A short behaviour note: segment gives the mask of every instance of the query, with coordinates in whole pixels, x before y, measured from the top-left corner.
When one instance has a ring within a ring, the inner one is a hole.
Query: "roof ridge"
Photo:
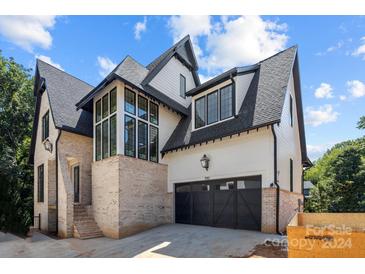
[[[55,66],[38,58],[36,58],[37,63],[36,66],[38,66],[38,62],[41,62],[61,72],[67,75],[72,77],[73,78],[82,82],[93,88],[94,88],[94,86],[79,78],[59,68],[58,68]]]
[[[128,54],[127,55],[123,61],[129,57],[130,58],[134,61],[139,65],[147,70],[148,70],[146,67],[135,58],[132,56]]]
[[[255,64],[261,64],[261,63],[270,59],[277,56],[278,55],[283,53],[293,48],[294,48],[298,49],[298,45],[296,44],[290,47],[280,51],[275,54],[268,57],[262,60],[261,60]]]

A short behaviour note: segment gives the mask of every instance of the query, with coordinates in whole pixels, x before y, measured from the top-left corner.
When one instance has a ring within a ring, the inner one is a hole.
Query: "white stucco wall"
[[[191,97],[186,97],[185,99],[180,96],[180,73],[186,78],[186,90],[188,91],[195,87],[195,83],[193,77],[192,72],[185,66],[175,57],[172,57],[168,62],[155,77],[151,80],[150,85],[157,89],[184,106],[188,107],[191,101]]]
[[[288,86],[281,118],[281,122],[279,126],[275,124],[275,130],[278,142],[278,180],[281,188],[290,191],[290,158],[293,159],[293,191],[301,194],[301,178],[302,170],[301,155],[300,142],[297,113],[296,100],[294,89],[294,82],[293,77],[291,74]],[[293,99],[293,128],[290,124],[290,94]]]
[[[198,181],[209,179],[225,178],[256,175],[262,175],[262,187],[269,187],[273,180],[273,139],[271,129],[266,127],[258,130],[253,130],[248,133],[243,133],[239,136],[227,137],[221,141],[211,142],[193,147],[166,154],[163,162],[168,164],[168,191],[172,192],[174,188],[174,183]],[[205,153],[210,159],[210,167],[207,171],[201,167],[200,160]]]

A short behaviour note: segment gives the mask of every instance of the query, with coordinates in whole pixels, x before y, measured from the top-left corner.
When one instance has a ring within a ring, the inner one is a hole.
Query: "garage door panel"
[[[190,185],[184,184],[176,187],[175,200],[175,220],[177,223],[181,223],[190,224],[191,222],[191,195],[192,197],[190,190],[191,190]]]
[[[214,193],[213,208],[213,225],[219,227],[228,227],[232,228],[235,226],[234,205],[234,192],[232,191],[215,191]]]
[[[211,224],[210,219],[210,195],[208,191],[206,192],[192,192],[193,203],[193,207],[192,214],[193,214],[192,219],[192,224],[201,225],[209,225]]]

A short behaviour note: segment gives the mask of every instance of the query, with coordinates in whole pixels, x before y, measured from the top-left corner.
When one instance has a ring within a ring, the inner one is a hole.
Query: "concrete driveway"
[[[267,239],[272,240],[282,238],[278,235],[266,234],[260,232],[209,227],[178,224],[171,224],[157,227],[141,233],[119,240],[110,239],[106,237],[86,240],[81,240],[72,238],[60,240],[54,239],[39,233],[34,233],[33,237],[24,239],[8,234],[0,233],[0,257],[122,257],[126,258],[137,257],[160,257],[184,257],[193,258],[216,257],[243,257],[258,244],[264,243]]]

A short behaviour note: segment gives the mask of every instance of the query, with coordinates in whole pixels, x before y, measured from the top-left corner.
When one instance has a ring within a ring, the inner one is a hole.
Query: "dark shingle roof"
[[[162,152],[166,152],[183,147],[235,134],[262,126],[272,124],[280,121],[286,89],[297,51],[297,47],[295,46],[281,52],[269,58],[258,63],[258,68],[256,68],[255,73],[238,114],[235,118],[204,128],[192,132],[191,118],[191,114],[187,117],[182,118],[175,130],[162,150]]]
[[[67,130],[84,135],[92,137],[92,114],[84,110],[76,110],[75,104],[93,88],[92,86],[67,73],[56,68],[51,65],[40,60],[37,60],[37,69],[40,77],[44,79],[46,88],[48,95],[54,121],[56,127],[62,129]]]

